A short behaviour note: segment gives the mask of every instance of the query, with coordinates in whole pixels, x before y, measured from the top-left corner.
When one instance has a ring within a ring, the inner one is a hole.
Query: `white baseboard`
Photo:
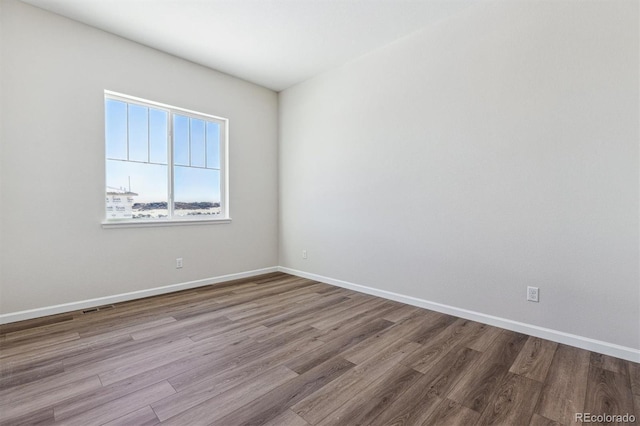
[[[640,362],[640,350],[559,331],[498,317],[443,304],[370,287],[284,267],[279,267],[278,270],[289,274],[372,295],[431,310],[467,319],[521,333],[568,345],[603,354],[635,362]]]
[[[607,355],[635,362],[640,362],[640,350],[611,343],[511,320],[409,296],[310,273],[289,268],[276,266],[198,280],[149,289],[92,299],[4,314],[0,314],[0,324],[4,324],[84,309],[184,290],[278,271],[371,295],[467,319],[529,335]]]
[[[98,306],[111,304],[163,294],[229,281],[239,279],[255,276],[278,271],[278,267],[273,267],[265,268],[192,281],[160,287],[103,297],[68,303],[46,307],[4,314],[0,314],[0,324],[4,324],[14,322],[89,308]]]

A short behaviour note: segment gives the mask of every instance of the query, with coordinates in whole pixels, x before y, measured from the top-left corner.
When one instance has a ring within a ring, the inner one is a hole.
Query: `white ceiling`
[[[480,0],[23,0],[25,2],[185,59],[279,91],[339,65],[454,14]]]

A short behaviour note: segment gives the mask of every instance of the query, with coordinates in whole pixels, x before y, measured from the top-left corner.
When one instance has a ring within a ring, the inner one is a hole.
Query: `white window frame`
[[[104,210],[105,217],[102,222],[102,228],[135,227],[161,226],[212,224],[231,223],[229,212],[229,180],[228,176],[229,166],[228,154],[229,136],[229,119],[157,102],[116,92],[104,90],[104,101],[109,99],[161,110],[167,112],[167,173],[168,195],[167,204],[168,218],[148,219],[106,219],[106,205]],[[173,160],[173,113],[192,118],[221,124],[220,153],[220,216],[212,218],[174,217],[174,181],[173,170],[175,166]],[[106,188],[107,177],[106,172],[106,163],[107,159],[105,138],[104,144],[105,152],[104,159],[105,163],[105,182],[102,186]],[[106,122],[102,119],[106,128]]]

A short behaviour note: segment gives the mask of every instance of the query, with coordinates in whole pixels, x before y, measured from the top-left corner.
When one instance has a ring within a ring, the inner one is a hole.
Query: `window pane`
[[[167,164],[167,124],[168,116],[167,112],[149,108],[150,156],[150,161],[156,163]]]
[[[174,114],[174,148],[174,163],[177,165],[182,165],[189,166],[189,120],[187,117],[176,114]]]
[[[105,128],[106,150],[106,157],[109,158],[127,160],[127,107],[126,103],[109,99],[105,99]]]
[[[129,104],[128,124],[129,138],[129,161],[140,161],[147,162],[149,157],[148,156],[148,108],[137,105]]]
[[[193,168],[176,166],[174,169],[174,190],[175,194],[174,199],[175,204],[174,207],[175,216],[183,217],[187,216],[220,215],[220,172],[216,170]]]
[[[134,219],[166,218],[168,214],[167,205],[168,196],[167,181],[168,166],[164,165],[147,164],[113,160],[108,160],[106,165],[107,197],[107,218],[123,218],[119,216],[113,216],[117,211],[117,203],[111,204],[111,212],[109,208],[109,196],[121,196],[123,202],[127,201],[123,198],[131,198],[131,216],[127,217]]]
[[[211,168],[220,169],[220,126],[218,123],[206,122],[207,129],[206,134],[206,143],[207,147],[206,154],[207,154],[206,165],[207,168]]]
[[[205,148],[204,121],[197,119],[190,119],[191,129],[191,166],[200,167],[205,167]]]

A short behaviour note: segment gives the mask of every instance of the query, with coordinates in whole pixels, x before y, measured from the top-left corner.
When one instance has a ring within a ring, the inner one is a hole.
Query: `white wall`
[[[1,0],[2,4],[1,137],[0,202],[2,207],[0,223],[0,313],[8,313],[136,291],[263,268],[277,266],[277,93],[120,38],[13,0]],[[104,126],[103,93],[106,89],[228,118],[230,122],[230,203],[233,222],[227,225],[203,225],[159,228],[103,229],[100,224],[104,217]],[[175,257],[184,257],[184,269],[175,270]]]
[[[632,348],[640,349],[639,206],[639,58],[638,1],[552,1],[522,2],[494,2],[477,6],[428,30],[414,34],[341,67],[280,93],[280,265],[293,269]],[[540,286],[540,304],[525,301],[526,285]],[[301,249],[308,250],[308,260],[301,259]]]

